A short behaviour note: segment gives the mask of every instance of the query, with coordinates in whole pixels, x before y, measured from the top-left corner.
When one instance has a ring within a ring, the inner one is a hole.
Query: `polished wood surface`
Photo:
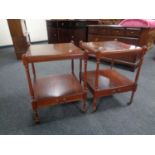
[[[56,60],[66,59],[83,57],[84,52],[77,47],[72,44],[74,43],[59,43],[57,44],[49,44],[33,45],[29,46],[28,50],[27,48],[27,53],[25,55],[25,60],[28,60],[30,63],[30,61],[35,62],[47,61]]]
[[[112,40],[114,41],[104,41],[104,42],[102,41],[98,42],[100,41],[96,42],[82,42],[82,45],[84,48],[90,50],[88,51],[90,54],[91,50],[95,55],[97,53],[95,52],[100,52],[104,54],[106,54],[113,53],[113,54],[117,52],[117,53],[120,52],[125,51],[129,51],[137,49],[139,49],[141,48],[137,46],[124,43],[117,40]]]
[[[117,39],[117,40],[125,43],[132,44],[138,46],[142,46],[146,45],[146,46],[150,47],[150,32],[154,29],[149,28],[135,27],[124,27],[120,25],[89,25],[88,28],[88,40],[89,42],[93,41],[109,41]],[[137,66],[136,61],[136,57],[131,58],[130,56],[129,60],[127,57],[122,57],[121,59],[117,60],[115,60],[115,63],[120,64],[122,64],[128,68],[134,71],[134,70]],[[105,61],[111,62],[111,59],[110,59],[106,57],[102,59]]]
[[[122,75],[118,72],[115,70],[107,69],[103,69],[105,70],[99,70],[98,83],[97,91],[100,91],[104,89],[105,91],[106,89],[109,90],[110,88],[113,94],[114,91],[120,91],[122,90],[118,87],[125,87],[129,85],[133,85],[134,87],[134,82],[126,77],[127,76]],[[94,92],[95,90],[95,78],[96,72],[94,71],[88,71],[87,74],[87,80],[88,84],[91,88]],[[102,96],[104,96],[103,93]],[[111,89],[116,89],[114,90]]]
[[[98,96],[99,97],[108,96],[117,93],[126,92],[131,91],[132,92],[130,100],[128,104],[130,105],[132,103],[135,91],[136,91],[137,87],[138,80],[143,60],[144,55],[147,49],[146,47],[141,48],[134,45],[130,45],[116,41],[108,41],[104,42],[91,42],[85,43],[87,42],[82,42],[80,43],[80,47],[85,50],[86,54],[88,55],[92,54],[96,56],[96,70],[92,71],[87,71],[87,85],[93,95],[93,108],[95,112],[97,107],[96,105]],[[119,59],[123,56],[131,56],[134,54],[138,55],[137,56],[137,65],[138,67],[135,75],[135,79],[131,80],[126,76],[113,69],[113,67],[115,59]],[[111,57],[112,61],[111,66],[107,69],[100,69],[100,61],[105,55],[105,57],[107,56]]]
[[[34,88],[35,96],[37,99],[41,99],[55,97],[62,97],[67,95],[68,96],[75,94],[80,94],[82,91],[82,87],[77,79],[71,74],[62,75],[54,75],[48,76],[41,78],[37,78],[34,84]]]
[[[26,51],[28,47],[30,44],[30,39],[27,29],[26,25],[25,20],[19,19],[8,19],[7,22],[8,20],[8,24],[9,28],[13,43],[15,50],[15,52],[17,59],[21,59],[22,54],[26,53]]]
[[[85,56],[84,51],[77,47],[72,43],[66,43],[62,44],[49,44],[35,45],[31,45],[28,49],[26,54],[24,54],[22,58],[26,73],[29,87],[29,91],[31,96],[32,102],[32,106],[34,113],[35,122],[38,123],[40,122],[38,111],[38,107],[39,108],[46,106],[67,103],[80,100],[83,101],[83,111],[86,111],[86,96],[87,98],[86,91],[86,80],[82,83],[81,82],[81,77],[82,67],[84,64],[84,68],[83,70],[84,74],[84,78],[85,80],[86,78],[87,58],[85,58]],[[36,76],[35,65],[36,62],[42,62],[60,60],[67,60],[65,59],[70,59],[71,63],[71,73],[69,74],[51,75],[43,77],[38,77]],[[75,76],[74,69],[74,59],[79,59],[80,65],[79,78]],[[32,75],[30,71],[30,70],[30,66],[32,70]]]

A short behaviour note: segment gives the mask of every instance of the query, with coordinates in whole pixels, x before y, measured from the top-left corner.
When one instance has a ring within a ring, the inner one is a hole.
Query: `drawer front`
[[[111,36],[97,35],[89,34],[88,37],[88,41],[107,41],[114,40],[117,38],[115,36]]]
[[[120,38],[122,37],[119,38],[118,36],[117,40],[128,44],[137,45],[139,44],[139,39],[137,38],[133,38],[126,37],[122,38],[124,37]]]
[[[70,35],[71,39],[72,40],[73,40],[75,44],[75,45],[79,46],[79,42],[81,41],[85,41],[83,42],[87,41],[86,30],[87,29],[81,28],[77,28],[79,29],[74,29],[72,32],[71,37]]]
[[[110,29],[110,34],[114,36],[125,36],[125,30],[123,29]]]
[[[142,29],[138,29],[134,28],[136,29],[128,28],[126,30],[126,36],[133,37],[140,37],[142,31],[140,30]]]
[[[58,33],[56,28],[48,28],[48,43],[58,43]]]
[[[92,28],[88,28],[88,33],[92,34],[90,33],[95,34],[104,34],[104,35],[108,34],[109,31],[107,30],[109,29],[97,27],[96,28],[94,27],[90,27]]]
[[[65,29],[74,28],[85,28],[87,23],[84,21],[67,21],[63,20],[65,21],[59,21],[58,24],[58,28],[67,28]]]

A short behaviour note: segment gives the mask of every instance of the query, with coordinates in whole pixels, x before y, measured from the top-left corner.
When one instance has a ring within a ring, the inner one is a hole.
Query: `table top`
[[[81,42],[80,46],[89,54],[93,54],[96,55],[100,53],[100,55],[105,56],[109,56],[114,54],[117,55],[117,54],[130,53],[133,51],[133,52],[138,51],[142,50],[141,49],[141,47],[133,45],[128,44],[115,40],[113,41],[94,42]]]
[[[29,62],[37,62],[46,61],[57,60],[61,60],[75,58],[82,58],[84,54],[84,51],[77,47],[72,43],[60,43],[56,44],[46,44],[34,45],[30,45],[25,55],[23,55],[23,59]]]

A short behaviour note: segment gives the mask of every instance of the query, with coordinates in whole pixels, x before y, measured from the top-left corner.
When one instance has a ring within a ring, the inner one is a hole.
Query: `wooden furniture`
[[[119,41],[131,44],[142,46],[147,45],[148,37],[148,33],[151,29],[152,28],[142,27],[126,27],[119,25],[89,25],[88,28],[88,41],[105,41],[117,39]]]
[[[96,70],[94,71],[87,71],[87,85],[93,95],[93,109],[95,112],[96,108],[96,102],[98,97],[108,96],[117,93],[132,91],[130,102],[127,104],[131,104],[133,100],[134,94],[137,88],[137,84],[140,71],[143,60],[143,57],[146,51],[146,48],[141,48],[133,45],[129,45],[118,41],[107,41],[103,42],[87,42],[89,43],[83,42],[82,41],[80,45],[82,49],[84,49],[87,54],[87,55],[92,54],[96,56]],[[129,78],[124,75],[113,69],[113,65],[114,59],[118,59],[124,56],[126,56],[130,57],[135,56],[135,54],[138,59],[138,66],[134,81],[129,79]],[[105,69],[99,69],[100,61],[101,57],[102,59],[104,57],[108,57],[112,58],[112,61],[111,68]]]
[[[99,22],[100,24],[105,25],[116,25],[120,23],[123,19],[100,19]]]
[[[58,104],[71,102],[81,100],[83,101],[83,110],[86,111],[86,81],[84,80],[83,86],[80,82],[82,80],[77,78],[74,72],[74,59],[79,59],[80,61],[80,71],[79,75],[81,75],[82,64],[82,60],[85,60],[84,63],[84,75],[86,80],[86,60],[84,58],[84,52],[79,48],[75,46],[71,43],[64,43],[62,44],[48,44],[36,45],[32,45],[27,49],[27,53],[23,55],[22,59],[25,67],[28,82],[29,86],[29,91],[31,96],[32,102],[32,106],[34,113],[35,122],[39,124],[40,121],[37,109],[44,106],[54,105]],[[36,76],[36,73],[34,63],[41,62],[50,61],[63,60],[67,60],[65,59],[71,60],[71,73],[69,74],[57,75],[50,75],[46,77],[40,78]],[[33,78],[33,83],[32,81],[30,73],[30,64],[32,68]]]
[[[8,19],[7,22],[8,20],[8,24],[12,39],[15,50],[16,55],[17,59],[21,59],[22,54],[26,52],[27,49],[30,44],[30,39],[29,35],[27,31],[25,20],[19,19]]]
[[[88,28],[88,42],[95,41],[107,41],[117,39],[117,40],[122,42],[136,45],[141,46],[147,45],[150,46],[149,40],[150,36],[149,32],[153,30],[150,28],[132,27],[125,27],[118,25],[89,25]],[[122,64],[126,66],[130,69],[134,71],[137,66],[137,58],[135,57],[122,57],[118,60],[115,60],[115,63],[120,64]],[[106,61],[111,62],[111,59],[106,57],[105,56],[103,60]]]
[[[67,20],[48,20],[46,21],[47,27],[48,39],[48,43],[66,43],[71,41],[72,39],[77,46],[79,45],[79,41],[84,40],[82,41],[87,41],[87,25],[92,24],[98,24],[98,20],[82,20],[78,19],[74,20],[69,20],[65,19]]]

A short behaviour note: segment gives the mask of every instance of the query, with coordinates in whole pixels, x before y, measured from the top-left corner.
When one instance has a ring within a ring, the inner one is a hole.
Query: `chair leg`
[[[93,111],[95,112],[97,108],[96,105],[97,100],[95,96],[93,99]]]
[[[34,120],[36,124],[39,124],[40,122],[40,118],[37,110],[34,110]]]
[[[128,105],[131,105],[132,104],[135,92],[136,91],[132,91],[131,97],[129,103],[128,101]]]

